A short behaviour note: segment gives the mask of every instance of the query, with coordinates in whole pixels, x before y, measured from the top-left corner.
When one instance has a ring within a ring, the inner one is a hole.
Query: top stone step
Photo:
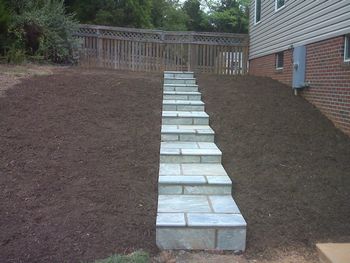
[[[194,78],[179,78],[175,77],[177,78],[164,78],[164,84],[196,84],[196,79]]]
[[[194,73],[193,72],[185,71],[165,71],[164,74],[164,78],[192,78],[194,77]]]

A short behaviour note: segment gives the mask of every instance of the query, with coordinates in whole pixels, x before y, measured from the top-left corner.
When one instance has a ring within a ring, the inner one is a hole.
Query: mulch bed
[[[7,91],[6,97],[0,98],[0,256],[0,262],[84,262],[106,257],[113,253],[127,253],[136,249],[143,249],[152,253],[158,252],[155,243],[155,222],[156,212],[162,96],[161,83],[161,74],[151,74],[103,70],[67,69],[50,76],[32,78]]]
[[[223,164],[234,182],[234,196],[248,223],[247,258],[272,258],[276,253],[276,249],[286,251],[300,250],[313,256],[315,242],[322,241],[350,241],[350,138],[337,129],[314,107],[302,98],[292,95],[291,88],[267,78],[249,76],[233,78],[201,75],[199,79],[199,84],[213,128],[216,132],[216,141],[223,154]]]

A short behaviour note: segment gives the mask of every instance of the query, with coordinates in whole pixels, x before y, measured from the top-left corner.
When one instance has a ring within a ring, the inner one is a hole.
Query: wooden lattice
[[[240,34],[189,32],[178,32],[111,27],[88,25],[81,25],[75,35],[80,40],[81,48],[80,63],[85,65],[109,67],[124,69],[152,71],[173,70],[192,70],[202,72],[209,72],[221,74],[245,74],[247,70],[248,42],[248,36]]]

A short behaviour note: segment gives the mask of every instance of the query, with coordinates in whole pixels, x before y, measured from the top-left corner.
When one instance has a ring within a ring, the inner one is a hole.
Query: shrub
[[[6,39],[8,27],[10,21],[10,17],[9,12],[6,7],[4,0],[0,0],[0,54],[3,54],[6,46]]]
[[[64,4],[62,0],[53,0],[43,1],[37,0],[35,1],[28,1],[26,6],[24,9],[13,15],[10,27],[10,33],[15,42],[21,42],[27,54],[30,55],[42,56],[46,59],[56,63],[65,63],[73,61],[73,56],[76,46],[76,42],[73,36],[74,31],[76,30],[78,25],[72,14],[66,14]]]

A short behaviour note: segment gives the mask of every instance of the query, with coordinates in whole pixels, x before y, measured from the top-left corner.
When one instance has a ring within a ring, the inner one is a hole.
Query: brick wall
[[[292,86],[292,51],[287,49],[284,53],[284,66],[283,70],[276,70],[275,61],[276,59],[275,54],[265,56],[255,59],[249,61],[249,74],[260,76],[267,76],[277,80],[288,85]]]
[[[343,62],[344,44],[344,37],[343,36],[307,45],[306,72],[306,81],[310,84],[310,88],[306,88],[301,94],[310,102],[313,104],[324,114],[338,127],[346,133],[350,135],[350,63]],[[250,74],[260,76],[268,76],[284,83],[288,85],[292,85],[292,62],[291,58],[292,54],[291,50],[286,50],[284,56],[284,69],[280,71],[275,70],[275,54],[270,55],[251,60],[249,70]]]

